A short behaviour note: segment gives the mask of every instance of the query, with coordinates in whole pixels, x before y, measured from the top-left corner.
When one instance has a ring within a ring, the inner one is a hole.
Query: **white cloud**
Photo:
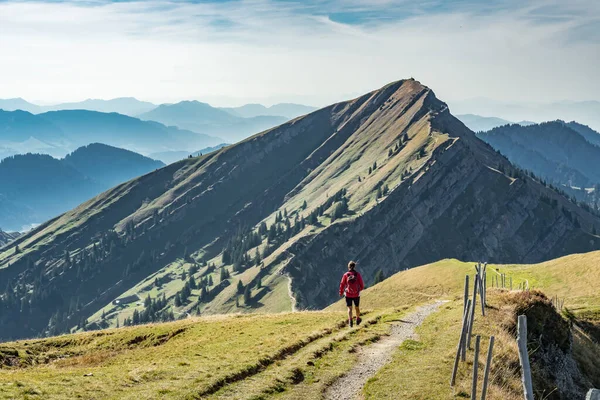
[[[589,32],[600,20],[600,8],[595,0],[574,0],[570,2],[531,0],[524,3],[499,3],[491,10],[483,10],[464,2],[451,10],[440,2],[438,11],[430,1],[416,5],[412,2],[387,0],[299,3],[276,3],[270,0],[245,0],[233,2],[192,4],[162,1],[114,3],[67,2],[55,3],[0,1],[0,98],[23,97],[34,100],[55,101],[131,96],[156,101],[171,101],[194,98],[221,104],[226,103],[296,101],[321,105],[374,89],[390,81],[413,76],[434,89],[441,98],[448,100],[484,96],[501,100],[539,101],[595,98],[600,91],[596,69],[600,62],[600,43]],[[326,16],[335,11],[353,12],[358,9],[393,18],[370,18],[351,24],[335,22]]]

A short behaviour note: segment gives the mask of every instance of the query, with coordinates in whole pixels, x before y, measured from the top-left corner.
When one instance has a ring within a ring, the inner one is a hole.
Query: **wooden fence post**
[[[469,297],[469,275],[466,275],[465,278],[464,290],[463,307],[463,313],[467,308],[467,301]]]
[[[510,289],[512,292],[513,288],[512,275],[510,278]]]
[[[481,337],[477,334],[475,344],[475,350],[473,366],[472,388],[471,395],[471,400],[477,400],[477,391],[478,373],[479,357],[480,343]]]
[[[484,376],[482,391],[481,400],[485,400],[486,399],[487,389],[489,378],[489,374],[491,367],[492,355],[495,337],[491,335],[489,344]]]
[[[534,400],[530,365],[527,347],[527,317],[524,315],[518,315],[518,335],[517,339],[518,345],[520,363],[522,371],[522,381],[524,392],[524,400]]]
[[[465,337],[466,333],[468,314],[468,310],[470,306],[471,301],[469,299],[467,302],[467,310],[465,310],[463,317],[461,332],[455,358],[451,379],[450,385],[452,388],[455,384],[458,367],[461,352]]]
[[[484,288],[483,292],[484,296],[483,301],[484,307],[487,303],[486,304],[487,294],[487,263],[488,262],[484,263],[484,270],[483,278]]]
[[[476,274],[474,281],[473,298],[470,310],[469,309],[468,331],[466,341],[467,345],[462,355],[462,360],[466,362],[466,348],[471,348],[471,340],[475,314],[476,301],[478,286],[480,283],[478,278]]]

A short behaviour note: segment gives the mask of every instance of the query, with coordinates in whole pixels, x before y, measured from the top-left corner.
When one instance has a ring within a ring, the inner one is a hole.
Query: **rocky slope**
[[[0,231],[0,247],[7,245],[9,243],[19,236],[19,234],[17,233],[8,233],[1,230]]]
[[[531,262],[544,260],[563,254],[600,248],[600,238],[587,232],[600,228],[600,220],[520,172],[456,119],[430,89],[411,79],[393,83],[356,99],[326,107],[211,154],[181,161],[116,187],[16,240],[22,251],[0,250],[0,281],[10,281],[0,308],[1,338],[60,332],[75,327],[113,326],[129,317],[140,322],[162,319],[151,304],[115,302],[119,299],[164,298],[172,314],[236,312],[260,308],[267,311],[323,307],[336,298],[338,280],[348,260],[356,258],[368,284],[378,269],[387,273],[448,257],[506,262]]]

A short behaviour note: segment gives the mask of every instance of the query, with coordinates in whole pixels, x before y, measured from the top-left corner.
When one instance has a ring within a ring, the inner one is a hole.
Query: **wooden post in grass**
[[[492,355],[495,337],[491,335],[488,350],[487,358],[485,368],[482,390],[481,400],[485,400],[486,399],[487,389],[489,378],[489,374],[491,367]]]
[[[471,305],[471,301],[470,298],[467,302],[467,309],[463,314],[463,318],[461,332],[455,358],[451,379],[450,385],[452,388],[455,384],[458,367],[460,356],[466,333],[468,314],[468,310]]]
[[[480,343],[481,339],[480,335],[476,335],[475,348],[473,367],[472,387],[471,394],[471,400],[477,400],[477,393],[478,371],[479,357]]]
[[[476,301],[478,286],[480,283],[476,274],[474,281],[473,298],[470,310],[469,309],[468,329],[466,341],[467,345],[463,352],[462,357],[462,361],[466,361],[466,348],[471,348],[471,340],[475,314]]]
[[[518,344],[519,356],[522,373],[522,381],[524,393],[524,400],[534,400],[530,365],[527,347],[527,317],[524,315],[518,315],[518,335],[517,340]]]
[[[484,294],[483,298],[483,302],[484,306],[488,303],[486,303],[487,297],[487,263],[488,262],[484,263],[483,276],[483,284],[484,282],[483,289],[484,287],[483,294]]]
[[[510,278],[510,289],[512,292],[513,288],[512,275]]]
[[[466,275],[465,278],[464,290],[463,307],[463,313],[467,308],[467,301],[469,297],[469,275]]]

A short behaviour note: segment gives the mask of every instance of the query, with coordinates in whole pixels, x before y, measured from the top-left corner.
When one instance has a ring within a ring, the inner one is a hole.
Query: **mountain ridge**
[[[103,143],[141,153],[150,153],[155,151],[176,150],[191,148],[201,148],[222,143],[222,139],[163,125],[154,121],[142,121],[136,118],[116,113],[106,113],[84,110],[71,110],[55,111],[39,114],[33,114],[22,111],[7,112],[0,110],[0,130],[5,132],[0,144],[7,147],[15,146],[31,138],[35,138],[55,148],[61,157],[77,148],[93,143]]]
[[[6,249],[0,253],[0,278],[28,286],[39,273],[54,277],[43,286],[55,307],[51,313],[39,305],[35,292],[30,314],[0,319],[6,335],[49,334],[73,328],[83,317],[96,324],[114,324],[138,310],[135,305],[119,308],[112,301],[139,293],[162,295],[180,313],[207,313],[238,312],[239,288],[260,286],[248,307],[275,311],[290,310],[294,300],[300,308],[320,308],[335,298],[339,275],[349,258],[357,259],[368,282],[381,270],[387,274],[451,255],[466,259],[488,259],[492,261],[539,261],[567,253],[600,248],[600,241],[589,231],[600,228],[600,220],[514,167],[449,113],[447,105],[436,98],[432,90],[412,79],[395,82],[355,99],[325,107],[202,157],[182,160],[107,191],[17,240],[23,251],[17,255]],[[202,290],[190,290],[189,273],[202,280]],[[21,319],[27,320],[28,333],[19,329]],[[77,299],[80,306],[68,306]]]
[[[195,101],[183,101],[175,104],[164,104],[146,113],[139,115],[140,119],[157,121],[166,125],[222,137],[227,141],[234,142],[244,139],[250,135],[263,131],[285,122],[288,118],[277,116],[255,116],[247,118],[236,115],[223,109],[213,107],[206,103]]]
[[[42,222],[64,212],[110,187],[164,166],[162,162],[156,161],[126,150],[100,144],[92,144],[76,150],[63,159],[57,159],[48,155],[30,154],[12,156],[0,161],[0,226],[8,227],[13,230],[18,230],[25,226]]]

